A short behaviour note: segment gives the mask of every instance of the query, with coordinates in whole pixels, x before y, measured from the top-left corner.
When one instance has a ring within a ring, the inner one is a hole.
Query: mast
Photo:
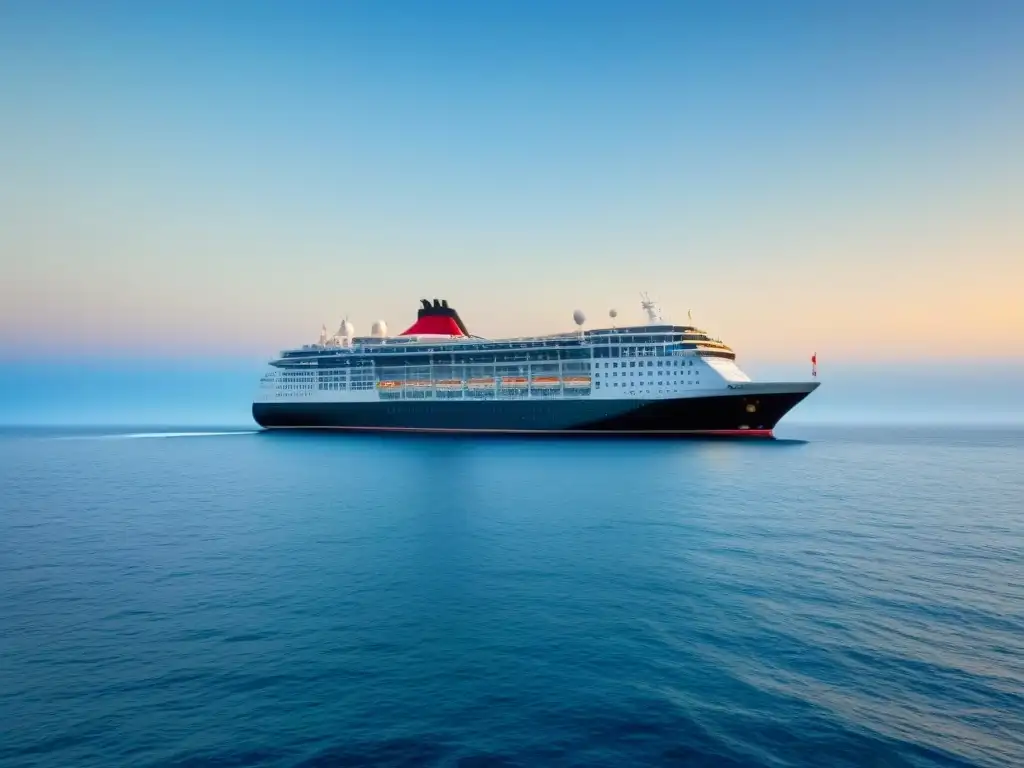
[[[641,292],[641,306],[647,314],[649,324],[657,324],[663,322],[660,309],[656,303],[652,301],[646,292]]]

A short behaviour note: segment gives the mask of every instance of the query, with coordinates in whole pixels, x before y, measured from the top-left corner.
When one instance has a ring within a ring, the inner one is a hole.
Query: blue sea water
[[[785,429],[777,442],[489,439],[149,430],[10,430],[0,435],[0,760],[2,766],[333,766],[381,765],[1024,766],[1024,434],[1021,430],[810,428]]]

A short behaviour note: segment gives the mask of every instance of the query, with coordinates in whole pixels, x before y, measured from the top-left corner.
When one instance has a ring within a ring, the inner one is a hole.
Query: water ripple
[[[424,440],[238,434],[234,440],[136,439],[184,434],[135,431],[112,439],[45,440],[0,436],[0,711],[9,727],[0,745],[1,766],[328,766],[393,765],[984,766],[1024,764],[1024,479],[1024,437],[1019,433],[818,433],[791,444]]]

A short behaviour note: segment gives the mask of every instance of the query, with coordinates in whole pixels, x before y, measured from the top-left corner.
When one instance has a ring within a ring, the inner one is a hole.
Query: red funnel
[[[416,322],[400,335],[419,335],[468,336],[468,332],[457,312],[448,306],[447,301],[434,300],[432,304],[425,298],[422,302],[423,306],[418,312],[418,317]]]

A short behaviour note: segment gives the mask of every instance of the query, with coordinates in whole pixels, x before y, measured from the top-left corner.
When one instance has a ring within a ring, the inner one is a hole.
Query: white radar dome
[[[347,338],[352,338],[355,334],[355,330],[353,324],[346,319],[341,324],[339,328],[338,335]]]
[[[578,309],[574,311],[573,316],[574,321],[577,325],[582,326],[586,320],[585,315],[582,310]]]
[[[372,336],[377,337],[387,337],[387,326],[384,320],[378,320],[373,324],[371,332]]]

